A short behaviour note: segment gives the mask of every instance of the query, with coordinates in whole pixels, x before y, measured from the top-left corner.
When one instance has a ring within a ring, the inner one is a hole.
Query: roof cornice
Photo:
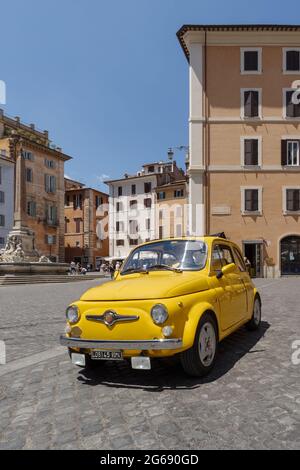
[[[223,25],[225,24],[213,25],[214,24],[206,25],[199,25],[185,24],[179,29],[177,33],[177,37],[188,61],[189,61],[189,54],[188,45],[186,39],[187,33],[203,33],[203,36],[205,36],[209,33],[238,33],[242,32],[255,33],[271,33],[275,32],[282,33],[300,33],[300,25],[290,25],[268,24],[231,24]],[[196,37],[196,34],[193,35]]]

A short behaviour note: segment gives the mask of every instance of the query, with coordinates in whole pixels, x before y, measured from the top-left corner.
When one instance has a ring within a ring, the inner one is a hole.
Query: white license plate
[[[123,355],[121,351],[109,351],[97,350],[93,350],[91,353],[91,359],[96,360],[123,360]]]

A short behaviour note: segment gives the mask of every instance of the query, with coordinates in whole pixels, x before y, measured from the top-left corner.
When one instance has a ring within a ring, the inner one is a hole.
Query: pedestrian
[[[121,263],[118,261],[117,261],[115,266],[115,270],[118,271],[119,271],[121,267]]]
[[[73,260],[70,264],[70,271],[71,275],[74,275],[76,271],[76,265],[74,261]]]

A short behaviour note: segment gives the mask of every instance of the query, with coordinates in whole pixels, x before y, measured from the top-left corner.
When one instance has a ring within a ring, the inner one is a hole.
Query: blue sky
[[[188,66],[176,37],[176,31],[185,23],[300,23],[299,1],[290,0],[286,9],[280,1],[192,0],[18,0],[10,2],[2,0],[0,6],[1,45],[0,50],[0,79],[7,83],[7,103],[3,108],[8,115],[18,115],[27,123],[34,122],[40,129],[49,129],[51,139],[74,159],[66,165],[66,174],[91,186],[105,188],[101,182],[104,175],[114,178],[136,171],[143,163],[166,158],[168,147],[188,144]],[[175,158],[182,164],[184,155],[179,153]]]

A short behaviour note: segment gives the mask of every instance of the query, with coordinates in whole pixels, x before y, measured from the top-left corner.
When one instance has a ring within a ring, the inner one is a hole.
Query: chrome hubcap
[[[204,366],[210,366],[213,361],[215,355],[216,349],[216,335],[213,327],[211,323],[207,322],[202,327],[200,332],[199,341],[199,353],[201,361]]]
[[[260,323],[261,315],[260,303],[259,303],[258,299],[256,299],[254,305],[253,319],[256,325],[258,325]]]

